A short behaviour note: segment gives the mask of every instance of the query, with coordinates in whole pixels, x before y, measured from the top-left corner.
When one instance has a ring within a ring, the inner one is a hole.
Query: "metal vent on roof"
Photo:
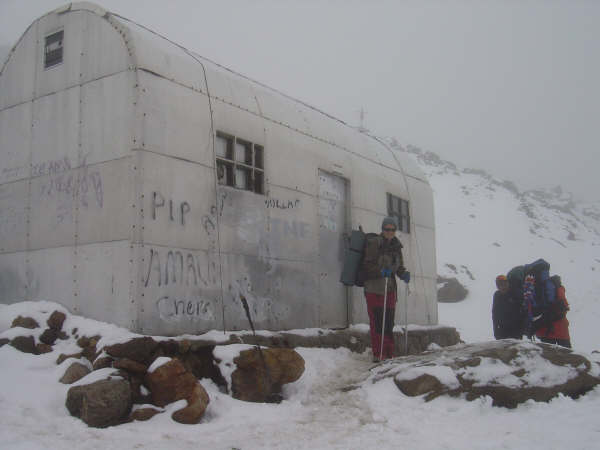
[[[59,64],[63,62],[63,44],[64,30],[62,30],[57,32],[50,35],[46,36],[45,40],[44,65],[45,69],[52,67]]]

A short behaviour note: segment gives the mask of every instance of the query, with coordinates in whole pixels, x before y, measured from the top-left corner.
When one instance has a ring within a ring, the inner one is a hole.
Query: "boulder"
[[[63,354],[61,353],[57,359],[56,364],[59,365],[67,359],[72,358],[78,359],[82,357],[82,353],[80,352],[81,353],[69,354]]]
[[[14,319],[11,325],[11,328],[18,327],[20,327],[30,329],[34,329],[39,327],[39,326],[38,322],[34,319],[30,317],[23,317],[19,315],[18,317]]]
[[[150,337],[141,337],[139,338],[134,338],[127,342],[112,345],[105,348],[106,353],[116,358],[127,358],[140,363],[148,365],[154,360],[153,356],[158,347],[158,343]]]
[[[232,397],[245,401],[260,402],[281,402],[281,389],[283,384],[293,382],[300,378],[304,370],[304,359],[292,349],[284,348],[276,348],[264,349],[260,352],[255,348],[240,352],[239,356],[234,359],[237,368],[232,374]]]
[[[163,407],[172,402],[190,397],[197,382],[196,376],[186,371],[182,363],[177,359],[172,359],[167,363],[162,365],[152,372],[146,373],[145,382],[151,392],[153,403],[158,406]]]
[[[130,415],[128,421],[146,421],[150,419],[156,415],[163,412],[157,409],[149,407],[144,408],[140,408],[133,411]]]
[[[33,336],[17,336],[10,341],[10,345],[16,349],[22,352],[26,353],[37,354],[35,343]]]
[[[173,420],[183,424],[195,424],[199,423],[205,412],[210,400],[208,394],[200,383],[197,383],[194,388],[189,398],[186,398],[188,406],[179,410],[174,412],[172,415]]]
[[[112,367],[112,366],[114,359],[110,357],[106,356],[98,358],[93,362],[93,370],[99,370],[99,369]]]
[[[198,423],[204,414],[209,402],[209,397],[194,375],[186,370],[182,363],[177,359],[173,359],[146,375],[145,383],[151,391],[153,403],[159,406],[164,406],[178,400],[185,399],[188,404],[186,407],[174,412],[172,415],[173,420],[186,424],[194,424]]]
[[[53,351],[52,346],[44,343],[40,343],[36,344],[36,354],[43,354],[48,353]]]
[[[71,387],[67,393],[66,406],[71,415],[79,418],[87,424],[92,427],[102,428],[122,423],[126,421],[132,408],[130,385],[127,381],[119,379],[109,379],[107,380],[102,380],[86,385]]]
[[[62,327],[64,322],[67,316],[63,313],[55,310],[50,316],[47,321],[47,324],[49,328],[57,331],[57,332],[62,330]]]
[[[381,363],[374,368],[368,382],[376,382],[392,377],[396,385],[403,394],[410,396],[423,396],[426,401],[445,395],[473,400],[485,396],[492,397],[492,405],[513,408],[528,400],[546,402],[560,394],[577,399],[600,383],[600,365],[589,360],[586,356],[558,346],[508,339],[496,341],[454,346],[425,353],[421,355],[398,358]]]
[[[127,358],[121,358],[113,362],[112,366],[115,368],[125,370],[129,372],[140,374],[145,374],[148,367],[145,365]]]
[[[67,369],[64,374],[59,381],[64,384],[71,384],[79,380],[91,372],[88,367],[78,362],[73,362]]]
[[[39,340],[45,344],[49,345],[53,345],[58,337],[58,331],[52,328],[48,328],[40,335]]]
[[[0,347],[2,347],[10,342],[11,341],[7,338],[1,338],[0,341]]]
[[[443,286],[438,289],[437,298],[438,302],[448,303],[452,303],[459,302],[465,299],[468,294],[468,290],[454,277],[450,278],[446,278],[438,276],[438,284],[443,283]]]

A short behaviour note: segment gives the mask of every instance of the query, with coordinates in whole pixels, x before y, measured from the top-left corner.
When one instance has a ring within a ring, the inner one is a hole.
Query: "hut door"
[[[343,242],[343,237],[346,232],[346,210],[347,206],[346,191],[346,179],[319,170],[319,188],[318,211],[319,232],[318,263],[317,267],[319,284],[320,326],[332,328],[348,327],[347,288],[339,281],[342,268],[344,247]]]

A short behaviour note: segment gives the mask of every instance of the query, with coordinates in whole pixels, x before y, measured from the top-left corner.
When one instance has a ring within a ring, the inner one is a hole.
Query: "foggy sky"
[[[401,143],[417,145],[465,167],[482,168],[496,176],[516,182],[522,188],[561,185],[581,198],[600,202],[600,181],[597,172],[600,161],[600,1],[564,0],[451,1],[233,0],[210,1],[174,0],[96,0],[97,4],[150,28],[212,60],[306,102],[353,125],[359,125],[359,109],[366,110],[364,126],[376,135],[396,137]],[[33,20],[66,2],[53,0],[0,0],[0,44],[14,44]]]

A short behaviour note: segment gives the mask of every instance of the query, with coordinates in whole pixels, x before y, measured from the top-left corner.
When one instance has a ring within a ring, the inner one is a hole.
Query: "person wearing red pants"
[[[397,288],[395,275],[407,283],[410,281],[410,273],[405,270],[402,253],[402,245],[395,235],[397,228],[395,218],[387,217],[383,220],[381,234],[370,233],[367,235],[362,265],[361,269],[364,274],[364,288],[370,324],[371,345],[373,354],[373,360],[388,359],[394,357],[394,347],[393,330]],[[384,295],[387,281],[387,298],[384,302]],[[385,314],[385,324],[383,324],[384,304],[386,309]],[[382,342],[382,328],[383,330],[383,349],[381,348]]]

